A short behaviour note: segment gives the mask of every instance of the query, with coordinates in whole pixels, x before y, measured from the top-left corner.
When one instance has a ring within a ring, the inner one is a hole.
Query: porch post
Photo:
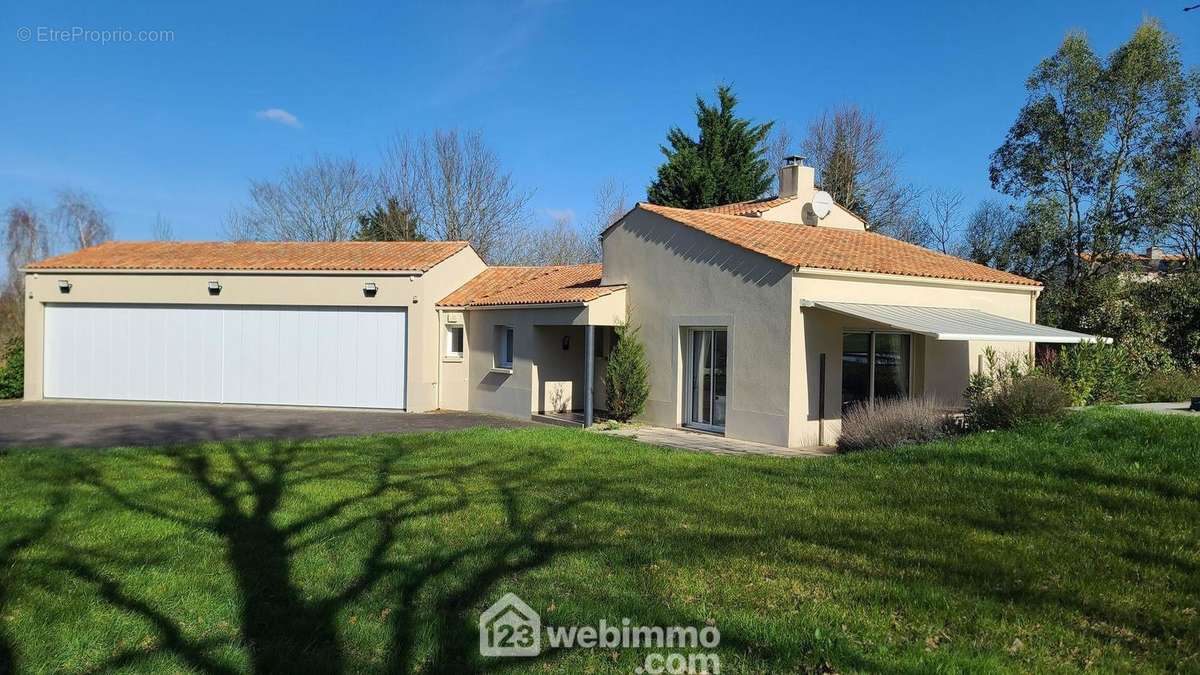
[[[593,420],[594,349],[594,326],[589,324],[585,326],[585,343],[584,347],[585,369],[584,424],[585,428],[591,427]]]

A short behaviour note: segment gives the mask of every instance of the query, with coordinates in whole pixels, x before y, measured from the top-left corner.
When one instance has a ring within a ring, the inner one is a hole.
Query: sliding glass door
[[[842,360],[842,405],[844,409],[852,405],[909,396],[911,384],[911,335],[902,333],[866,332],[853,332],[844,334]]]
[[[687,414],[685,421],[687,425],[707,430],[723,432],[725,427],[727,399],[727,331],[722,329],[689,329],[688,334]]]

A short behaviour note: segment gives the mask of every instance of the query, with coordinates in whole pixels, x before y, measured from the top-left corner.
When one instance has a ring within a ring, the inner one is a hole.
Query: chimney
[[[815,190],[815,169],[804,165],[804,157],[793,155],[786,157],[778,172],[779,182],[778,197],[798,197],[804,199],[810,199]]]
[[[1159,247],[1155,246],[1150,246],[1147,250],[1146,254],[1149,259],[1153,261],[1159,260],[1163,257],[1164,253],[1163,249]]]

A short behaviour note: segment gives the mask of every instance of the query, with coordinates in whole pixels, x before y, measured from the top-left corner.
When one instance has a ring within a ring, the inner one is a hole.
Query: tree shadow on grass
[[[1186,641],[1194,645],[1195,621],[1158,598],[1142,603],[1128,602],[1127,590],[1145,582],[1144,593],[1168,589],[1186,608],[1198,599],[1197,565],[1184,549],[1166,550],[1169,540],[1145,528],[1151,513],[1174,511],[1181,526],[1197,505],[1190,491],[1151,477],[1114,475],[1087,467],[1045,465],[930,451],[913,470],[911,481],[958,480],[958,495],[945,499],[943,491],[894,493],[855,486],[853,482],[870,477],[855,472],[823,476],[824,487],[803,485],[833,497],[800,520],[776,524],[772,537],[793,543],[785,563],[824,569],[839,578],[874,582],[893,597],[877,609],[926,615],[924,620],[941,621],[943,617],[918,607],[907,608],[908,601],[930,591],[998,615],[1008,607],[1018,607],[1024,617],[1074,615],[1080,622],[1071,629],[1106,643],[1118,643],[1142,659],[1170,649],[1187,654]],[[1091,557],[1079,553],[1097,545],[1104,548]],[[867,671],[885,667],[883,663],[866,665]],[[1097,627],[1115,626],[1111,633],[1102,633]],[[1115,488],[1133,493],[1109,496]],[[735,550],[735,541],[718,545]]]
[[[51,531],[66,505],[67,501],[66,495],[60,491],[55,491],[50,496],[50,503],[44,512],[33,521],[25,531],[0,545],[0,675],[18,672],[17,650],[3,627],[3,619],[11,590],[11,586],[4,578],[2,573],[6,571],[10,574],[19,556],[42,541]],[[5,525],[15,524],[11,521]]]
[[[339,631],[338,617],[369,594],[385,588],[393,608],[387,620],[391,639],[383,662],[391,672],[480,670],[474,626],[478,609],[501,581],[544,566],[560,554],[602,546],[594,537],[572,535],[566,527],[574,510],[593,501],[619,498],[603,478],[553,480],[544,477],[557,460],[554,452],[498,453],[508,459],[455,459],[443,436],[368,439],[332,461],[319,444],[278,442],[230,443],[125,452],[106,469],[90,455],[81,456],[72,471],[74,480],[104,495],[105,504],[90,517],[103,518],[130,511],[219,541],[240,602],[240,645],[253,672],[342,672],[356,668],[360,654],[348,656]],[[241,668],[215,655],[231,641],[190,637],[181,620],[134,588],[124,571],[180,563],[132,548],[119,553],[95,546],[61,545],[44,559],[44,569],[67,578],[90,586],[108,606],[145,621],[157,636],[155,648],[122,648],[89,671],[129,668],[166,655],[199,672],[227,673]],[[463,518],[478,498],[498,502],[504,518],[493,532],[440,546],[417,546],[420,521]],[[343,537],[369,542],[340,550],[337,562],[346,579],[340,588],[316,597],[297,580],[296,557],[312,547],[326,547]],[[535,487],[572,495],[554,503],[526,498]],[[149,481],[127,480],[129,474],[150,476]],[[421,597],[432,598],[432,611],[419,603]]]

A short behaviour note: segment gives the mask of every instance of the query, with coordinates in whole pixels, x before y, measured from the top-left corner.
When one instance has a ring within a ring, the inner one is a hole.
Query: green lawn
[[[972,436],[951,443],[814,460],[697,455],[576,431],[545,428],[285,443],[230,443],[171,449],[12,451],[0,456],[0,667],[15,663],[20,671],[304,671],[633,671],[645,654],[602,650],[559,650],[534,659],[480,659],[476,624],[480,612],[506,591],[517,592],[554,625],[612,623],[704,625],[710,619],[721,631],[722,672],[869,671],[1200,670],[1200,421],[1097,409],[1075,415],[1062,425]]]

